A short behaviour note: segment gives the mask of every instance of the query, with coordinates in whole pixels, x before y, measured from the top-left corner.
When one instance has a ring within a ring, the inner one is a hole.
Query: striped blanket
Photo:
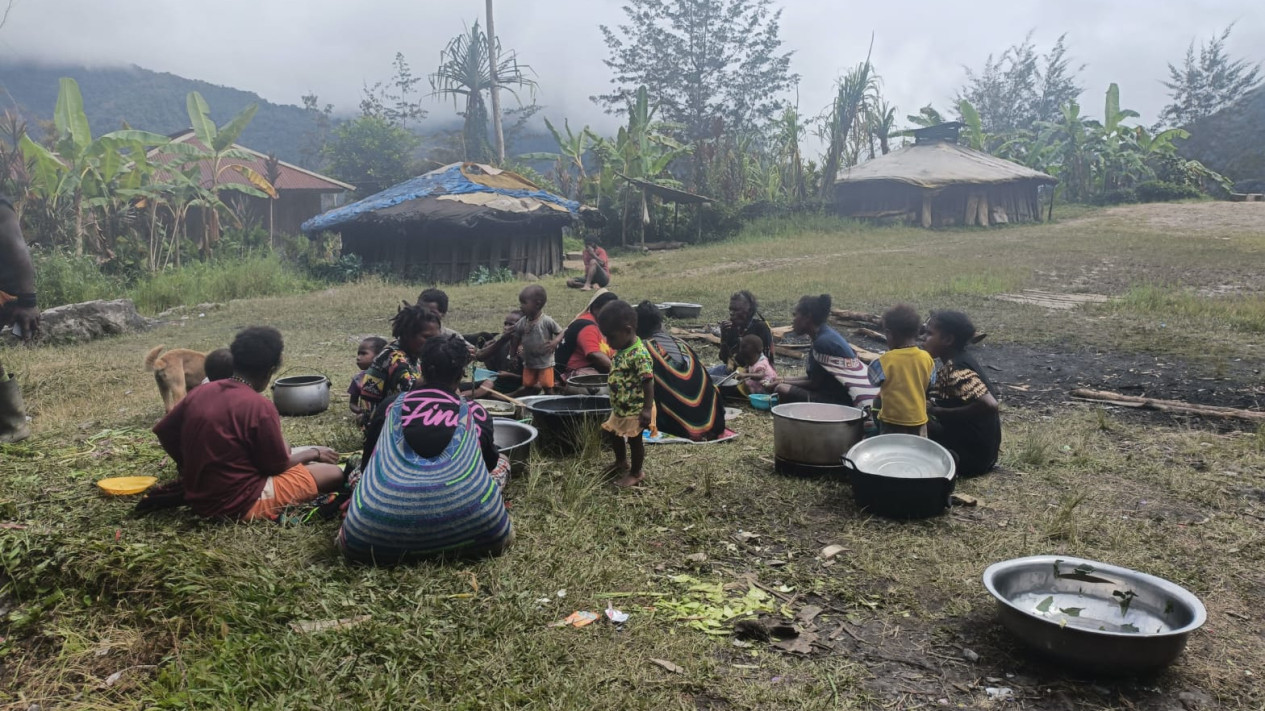
[[[436,458],[423,458],[408,446],[403,434],[405,398],[398,398],[389,409],[379,442],[357,485],[336,543],[349,559],[384,564],[427,558],[465,558],[499,553],[510,543],[512,529],[499,486],[490,476],[481,454],[477,427],[468,402],[461,402],[458,425],[447,448]]]
[[[870,382],[867,366],[858,359],[812,352],[810,357],[846,389],[852,400],[853,406],[863,410],[871,407],[880,390]]]

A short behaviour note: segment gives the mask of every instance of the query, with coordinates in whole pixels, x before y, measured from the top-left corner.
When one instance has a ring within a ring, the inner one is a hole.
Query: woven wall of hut
[[[954,185],[935,190],[930,190],[901,183],[882,182],[841,184],[837,186],[837,208],[840,214],[847,217],[898,220],[925,227],[969,226],[976,225],[986,226],[1005,223],[1042,221],[1043,215],[1036,180],[990,185]]]
[[[343,253],[359,255],[365,264],[384,265],[399,273],[421,274],[434,281],[451,283],[466,281],[481,265],[495,271],[505,267],[517,274],[547,275],[561,271],[564,255],[561,228],[525,233],[517,232],[508,238],[502,229],[498,235],[457,229],[450,230],[434,227],[403,226],[393,229],[381,226],[369,228],[345,228],[342,232]]]

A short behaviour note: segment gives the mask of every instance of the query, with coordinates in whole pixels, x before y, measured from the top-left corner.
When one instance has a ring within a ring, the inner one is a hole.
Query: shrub
[[[1097,202],[1103,205],[1113,205],[1135,203],[1139,201],[1138,196],[1135,190],[1127,188],[1123,188],[1110,191],[1100,197]]]
[[[121,297],[126,289],[121,279],[103,274],[93,257],[85,256],[73,256],[57,250],[33,250],[32,255],[36,277],[36,287],[41,308],[45,308],[97,299],[112,299]]]
[[[188,264],[180,269],[160,273],[137,285],[133,291],[133,297],[140,311],[157,312],[179,305],[229,301],[233,299],[288,294],[310,290],[315,285],[297,269],[274,255],[269,256]]]
[[[500,283],[513,281],[515,277],[512,271],[504,266],[497,269],[490,269],[485,265],[480,265],[469,275],[468,282],[472,285],[479,285],[493,283]]]
[[[1136,195],[1139,202],[1164,202],[1188,199],[1195,199],[1203,197],[1203,193],[1193,186],[1161,181],[1148,181],[1138,185],[1136,189]]]

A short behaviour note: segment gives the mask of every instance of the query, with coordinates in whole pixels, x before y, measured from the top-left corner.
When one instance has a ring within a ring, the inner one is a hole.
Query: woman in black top
[[[717,375],[726,375],[738,367],[735,361],[742,337],[749,334],[758,336],[762,340],[764,353],[772,362],[773,356],[773,341],[770,327],[758,310],[758,303],[755,296],[749,291],[741,290],[731,296],[729,307],[730,320],[721,323],[720,365],[713,367],[710,372]]]

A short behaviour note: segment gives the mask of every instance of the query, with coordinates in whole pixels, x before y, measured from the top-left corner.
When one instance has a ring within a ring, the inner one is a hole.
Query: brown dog
[[[170,412],[179,401],[193,388],[201,384],[205,378],[205,368],[206,354],[188,349],[178,348],[163,352],[165,345],[159,345],[151,350],[144,359],[144,364],[147,369],[153,371],[166,411]]]

